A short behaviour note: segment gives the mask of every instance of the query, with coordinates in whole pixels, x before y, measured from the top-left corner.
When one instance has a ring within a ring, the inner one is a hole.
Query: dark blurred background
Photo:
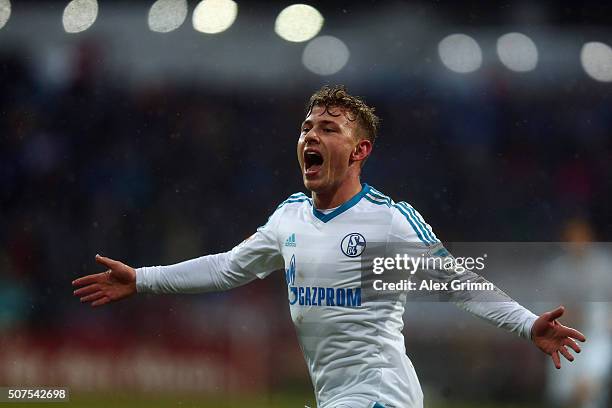
[[[96,252],[135,266],[166,264],[228,249],[252,233],[289,194],[304,190],[294,153],[307,97],[324,84],[342,83],[376,108],[383,125],[373,155],[364,169],[363,180],[399,201],[406,200],[416,207],[444,241],[559,241],[569,220],[579,219],[590,232],[589,240],[611,241],[612,214],[608,209],[612,194],[612,49],[612,7],[604,2],[310,2],[326,19],[315,40],[287,42],[274,31],[276,15],[290,2],[239,1],[236,21],[225,31],[214,35],[196,31],[192,21],[197,1],[71,1],[0,1],[0,102],[0,385],[67,385],[77,392],[96,392],[108,397],[113,389],[192,393],[226,403],[242,393],[270,399],[281,392],[299,396],[299,403],[313,404],[309,380],[289,318],[281,274],[228,293],[178,297],[164,296],[134,300],[92,311],[71,297],[71,279],[100,270],[93,262]],[[449,325],[431,325],[426,308],[406,328],[407,348],[430,400],[546,405],[546,360],[530,345],[460,314],[441,309]],[[501,35],[518,32],[505,51],[498,49]],[[98,6],[94,23],[86,26],[94,3]]]

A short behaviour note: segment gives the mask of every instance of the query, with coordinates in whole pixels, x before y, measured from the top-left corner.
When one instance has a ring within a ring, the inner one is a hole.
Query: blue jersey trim
[[[306,201],[311,202],[311,199],[301,192],[297,192],[299,193],[295,193],[290,196],[284,201],[279,204],[276,208],[274,212],[268,217],[268,219],[265,224],[257,228],[258,231],[262,228],[266,226],[274,214],[281,208],[287,204],[294,203],[300,203]]]
[[[386,202],[376,201],[373,197],[375,196],[365,195],[364,198],[374,204],[379,205],[384,205],[388,207],[390,207],[390,205]]]
[[[438,240],[436,236],[431,229],[427,227],[427,225],[423,219],[418,217],[420,216],[419,215],[414,208],[414,207],[407,203],[402,201],[402,204],[408,208],[414,217],[420,225],[422,225],[424,230],[427,235],[431,240],[434,243],[438,242]]]
[[[432,244],[436,242],[431,236],[427,227],[420,221],[413,208],[406,203],[405,202],[401,202],[397,204],[403,207],[402,208],[411,215],[411,217],[418,226],[420,230],[423,234],[427,240],[428,242]]]
[[[326,214],[318,210],[313,206],[313,215],[321,221],[325,223],[336,217],[354,206],[370,191],[370,186],[364,183],[361,191],[349,200],[330,213]]]
[[[292,203],[300,203],[305,201],[309,201],[310,203],[310,198],[308,198],[305,194],[301,193],[296,193],[288,198],[288,199],[282,202],[276,209],[277,210],[284,206],[284,205]]]
[[[372,188],[369,194],[375,198],[385,201],[386,203],[389,207],[393,205],[394,203],[389,197],[379,192],[373,188]]]
[[[438,242],[438,241],[432,231],[420,220],[413,207],[404,202],[394,203],[390,198],[374,188],[371,188],[370,195],[375,198],[385,201],[388,205],[396,208],[408,221],[420,240],[426,245],[430,245]],[[374,202],[377,204],[384,204],[380,202]]]
[[[420,229],[415,225],[410,215],[407,213],[405,211],[400,205],[396,204],[392,206],[399,210],[401,214],[405,217],[410,224],[412,228],[415,232],[420,240],[425,244],[427,245],[431,244],[430,242],[425,239],[421,233]]]
[[[369,193],[376,198],[386,201],[388,205],[396,208],[404,215],[419,238],[422,242],[428,245],[431,243],[427,234],[416,216],[412,213],[410,211],[404,202],[394,203],[389,197],[378,191],[374,189]]]
[[[413,216],[413,217],[416,221],[421,227],[425,234],[432,243],[434,243],[438,242],[438,241],[433,233],[427,226],[419,217],[415,210],[412,206],[405,202],[401,202],[400,204],[404,206],[408,212],[410,212]]]
[[[393,206],[400,211],[408,221],[420,240],[425,244],[428,245],[430,244],[428,237],[416,218],[411,215],[407,208],[403,206],[403,202],[396,204],[388,197],[373,188],[370,194],[374,197],[383,200],[387,202],[389,206]]]
[[[304,198],[302,199],[286,200],[277,207],[277,210],[283,207],[284,205],[292,203],[299,203],[307,201],[309,201],[309,199],[308,198]]]

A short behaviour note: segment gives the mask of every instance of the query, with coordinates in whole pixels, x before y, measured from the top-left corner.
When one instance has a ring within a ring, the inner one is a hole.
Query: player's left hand
[[[560,353],[569,361],[574,361],[574,357],[566,347],[572,348],[576,353],[580,353],[581,349],[573,339],[583,342],[587,340],[584,335],[575,329],[567,327],[559,323],[556,319],[562,316],[565,310],[564,306],[561,306],[551,311],[542,314],[534,323],[531,332],[532,339],[536,346],[545,353],[551,356],[554,364],[557,369],[561,368]]]

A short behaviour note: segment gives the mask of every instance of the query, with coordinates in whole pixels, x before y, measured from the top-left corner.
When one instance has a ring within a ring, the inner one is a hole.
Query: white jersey
[[[346,407],[355,408],[390,407],[415,408],[423,406],[423,394],[413,366],[406,353],[402,331],[406,295],[386,301],[374,300],[364,296],[362,259],[366,256],[371,243],[400,242],[419,243],[432,248],[441,245],[430,227],[415,209],[405,203],[396,203],[365,183],[360,193],[331,212],[323,212],[314,208],[312,200],[302,193],[294,194],[279,205],[266,224],[258,229],[256,233],[227,253],[206,256],[171,266],[141,268],[137,270],[137,287],[139,292],[170,293],[222,290],[241,285],[257,278],[264,278],[275,270],[285,270],[288,300],[292,318],[314,387],[319,408]],[[506,329],[528,338],[536,316],[499,291],[495,302],[477,302],[459,292],[454,299],[461,307]]]

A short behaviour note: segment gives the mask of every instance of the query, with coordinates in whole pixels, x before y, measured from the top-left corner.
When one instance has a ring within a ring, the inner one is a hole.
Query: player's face
[[[297,146],[297,155],[306,188],[317,193],[325,193],[338,188],[349,176],[350,157],[359,141],[357,136],[358,124],[350,112],[343,108],[333,107],[315,106],[302,124],[300,136]]]

